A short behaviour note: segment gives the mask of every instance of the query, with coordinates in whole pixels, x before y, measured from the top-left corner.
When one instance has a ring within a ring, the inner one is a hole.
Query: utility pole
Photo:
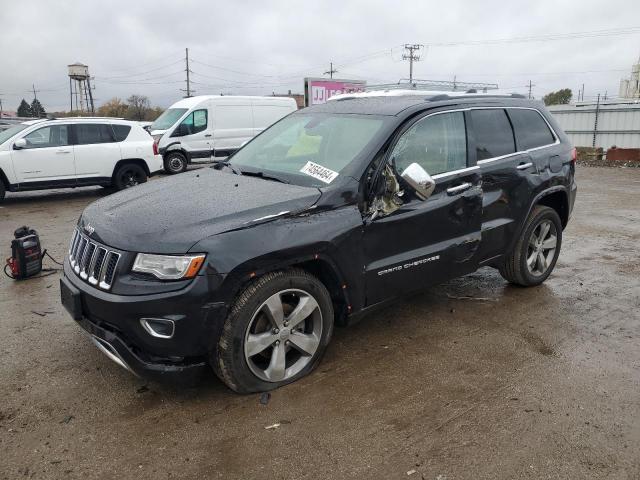
[[[531,99],[532,99],[532,87],[536,85],[532,84],[532,83],[531,79],[529,82],[528,89],[528,98]]]
[[[457,78],[455,74],[454,76],[453,81],[453,91],[456,91],[457,89],[456,78]]]
[[[420,56],[415,53],[419,51],[424,45],[418,44],[405,44],[404,47],[409,53],[407,54],[403,54],[402,59],[405,60],[409,60],[410,69],[409,74],[409,83],[413,84],[413,61],[419,62]]]
[[[582,84],[581,95],[582,96],[581,99],[583,102],[584,100],[584,83]]]
[[[191,97],[192,95],[191,94],[196,92],[192,92],[190,85],[190,74],[191,72],[189,66],[189,53],[188,48],[185,48],[185,54],[186,70],[185,68],[186,74],[186,97]]]
[[[37,98],[35,86],[33,83],[32,85],[34,97],[34,100],[37,100]]]
[[[595,113],[595,117],[593,134],[592,147],[595,148],[596,146],[596,139],[597,133],[598,121],[600,102],[600,94],[598,94],[597,97],[597,101]]]
[[[2,119],[3,113],[2,99],[0,97],[0,120]]]
[[[330,67],[329,71],[325,71],[324,74],[324,75],[329,74],[331,79],[333,78],[333,74],[338,72],[337,70],[333,68],[333,64],[334,63],[330,62]]]

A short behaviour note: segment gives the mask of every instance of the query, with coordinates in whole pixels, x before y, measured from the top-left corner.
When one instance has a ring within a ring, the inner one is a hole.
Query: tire
[[[4,201],[6,190],[3,182],[0,179],[0,203],[2,203]]]
[[[554,269],[560,252],[562,240],[562,224],[559,216],[555,210],[549,207],[537,205],[533,209],[526,221],[522,233],[513,250],[504,260],[499,269],[501,276],[511,283],[522,286],[533,286],[538,285],[545,281]],[[555,244],[551,238],[555,238]]]
[[[334,318],[333,305],[328,291],[318,279],[302,270],[293,269],[269,273],[251,283],[237,298],[224,324],[223,329],[210,354],[210,362],[216,374],[229,388],[239,393],[265,392],[295,381],[311,372],[319,363],[333,334]],[[299,315],[294,314],[304,306],[304,311]],[[301,345],[308,349],[304,355]],[[300,322],[293,325],[289,324],[292,320]],[[279,310],[280,318],[274,320]]]
[[[126,164],[120,165],[115,172],[113,178],[113,185],[117,190],[121,190],[132,187],[147,181],[147,175],[144,169],[136,163],[127,163]]]
[[[165,156],[164,161],[164,168],[165,172],[171,175],[181,173],[186,171],[188,162],[185,156],[180,152],[170,152]]]

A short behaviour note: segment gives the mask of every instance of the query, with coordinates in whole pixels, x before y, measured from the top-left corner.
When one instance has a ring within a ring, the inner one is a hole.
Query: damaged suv
[[[274,124],[224,162],[104,198],[86,207],[73,233],[61,283],[62,302],[100,350],[123,367],[145,377],[192,379],[211,367],[224,383],[239,393],[269,390],[302,378],[317,366],[337,324],[346,325],[362,314],[410,292],[492,265],[507,281],[524,286],[540,285],[554,269],[575,198],[575,149],[543,105],[516,95],[459,94],[413,95],[355,94],[298,111]]]

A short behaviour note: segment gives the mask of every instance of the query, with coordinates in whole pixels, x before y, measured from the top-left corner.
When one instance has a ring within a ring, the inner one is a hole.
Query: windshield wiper
[[[263,179],[275,181],[286,184],[287,184],[291,183],[281,178],[266,174],[264,172],[260,171],[250,172],[252,171],[245,171],[241,174],[248,176],[254,176],[259,178],[263,178]]]
[[[231,169],[234,174],[239,175],[243,175],[243,172],[232,164],[230,163],[229,159],[219,160],[215,160],[214,158],[212,168],[217,169],[219,170],[220,168],[225,166]]]

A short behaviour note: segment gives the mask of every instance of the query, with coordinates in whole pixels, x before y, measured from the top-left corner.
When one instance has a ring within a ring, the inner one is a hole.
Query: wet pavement
[[[24,282],[0,281],[0,478],[101,479],[123,478],[158,479],[262,478],[329,479],[354,478],[381,479],[582,478],[640,479],[640,169],[578,168],[578,201],[565,235],[558,266],[544,285],[528,289],[509,286],[496,271],[488,268],[429,290],[369,316],[355,326],[337,329],[325,358],[316,371],[303,380],[273,392],[265,406],[258,395],[235,395],[212,375],[196,388],[182,389],[145,382],[124,371],[97,350],[59,304],[58,273]],[[73,226],[84,206],[106,193],[98,187],[67,191],[9,194],[0,209],[0,253],[7,258],[13,230],[24,223],[38,230],[44,247],[56,258],[63,258]]]

